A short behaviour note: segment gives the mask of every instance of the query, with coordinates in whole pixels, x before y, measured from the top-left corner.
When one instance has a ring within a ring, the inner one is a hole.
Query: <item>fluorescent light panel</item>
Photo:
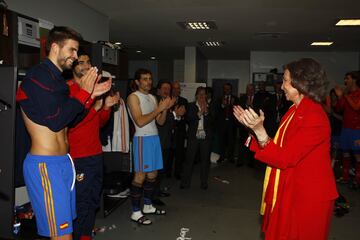
[[[224,42],[220,41],[201,41],[203,42],[198,42],[199,45],[207,47],[219,47],[224,45]]]
[[[187,24],[189,28],[193,29],[194,30],[206,30],[210,29],[210,28],[206,22],[188,22]]]
[[[193,30],[197,31],[206,30],[210,30],[217,29],[216,23],[213,21],[189,21],[185,22],[177,22],[177,23],[182,29],[187,30]]]
[[[342,19],[338,21],[335,25],[338,26],[360,26],[360,19]]]
[[[333,42],[315,42],[311,43],[311,46],[329,46],[333,44]]]

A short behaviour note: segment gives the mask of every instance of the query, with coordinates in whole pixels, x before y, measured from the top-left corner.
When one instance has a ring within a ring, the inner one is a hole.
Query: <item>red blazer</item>
[[[288,239],[292,227],[296,218],[296,209],[302,209],[295,206],[304,201],[318,202],[323,201],[330,201],[338,197],[335,181],[330,159],[330,134],[331,132],[328,118],[321,105],[305,97],[300,103],[285,133],[283,144],[283,148],[271,142],[263,149],[260,148],[256,141],[252,141],[250,149],[255,152],[255,158],[273,167],[281,170],[278,189],[277,200],[270,218],[268,230],[265,233],[266,239]],[[282,119],[283,121],[295,106],[292,106]],[[278,236],[274,238],[268,238],[268,231],[270,235]]]

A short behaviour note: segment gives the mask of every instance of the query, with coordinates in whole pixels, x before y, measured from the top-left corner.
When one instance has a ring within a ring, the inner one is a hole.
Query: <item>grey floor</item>
[[[262,239],[260,232],[259,204],[261,195],[263,172],[261,168],[250,168],[246,166],[236,168],[232,163],[225,163],[219,166],[213,166],[210,171],[209,190],[200,190],[200,184],[198,166],[195,166],[192,187],[187,190],[179,190],[179,183],[175,180],[166,180],[165,184],[170,187],[171,196],[163,199],[166,203],[167,216],[149,216],[154,223],[150,226],[140,226],[130,221],[129,217],[131,213],[130,201],[128,200],[105,219],[97,219],[96,227],[104,227],[105,231],[96,235],[96,240],[109,239],[133,240],[137,239],[156,240],[207,240],[257,240]],[[330,240],[360,240],[360,191],[351,191],[345,186],[338,186],[339,191],[348,198],[351,204],[350,213],[340,218],[333,218],[330,236]],[[230,182],[229,184],[223,183],[212,178],[218,176]],[[184,238],[180,238],[182,228],[189,229]]]

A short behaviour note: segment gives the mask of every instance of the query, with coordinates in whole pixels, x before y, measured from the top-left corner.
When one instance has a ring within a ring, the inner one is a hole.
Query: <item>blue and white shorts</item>
[[[37,224],[38,234],[44,236],[52,237],[57,236],[62,236],[67,234],[71,234],[73,230],[72,225],[73,219],[76,218],[76,208],[74,181],[75,174],[72,162],[68,155],[60,156],[43,156],[27,154],[24,163],[23,169],[25,182],[28,194],[34,211]]]
[[[133,145],[134,167],[134,172],[151,172],[157,170],[163,169],[163,163],[161,147],[160,140],[158,135],[154,135],[152,136],[134,136],[133,141]]]

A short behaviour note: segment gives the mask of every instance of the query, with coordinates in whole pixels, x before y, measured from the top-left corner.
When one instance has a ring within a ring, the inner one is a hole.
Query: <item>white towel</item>
[[[128,153],[129,151],[129,129],[128,114],[126,108],[125,102],[120,97],[120,104],[118,110],[114,112],[114,125],[112,142],[111,149],[114,152],[119,152]]]

